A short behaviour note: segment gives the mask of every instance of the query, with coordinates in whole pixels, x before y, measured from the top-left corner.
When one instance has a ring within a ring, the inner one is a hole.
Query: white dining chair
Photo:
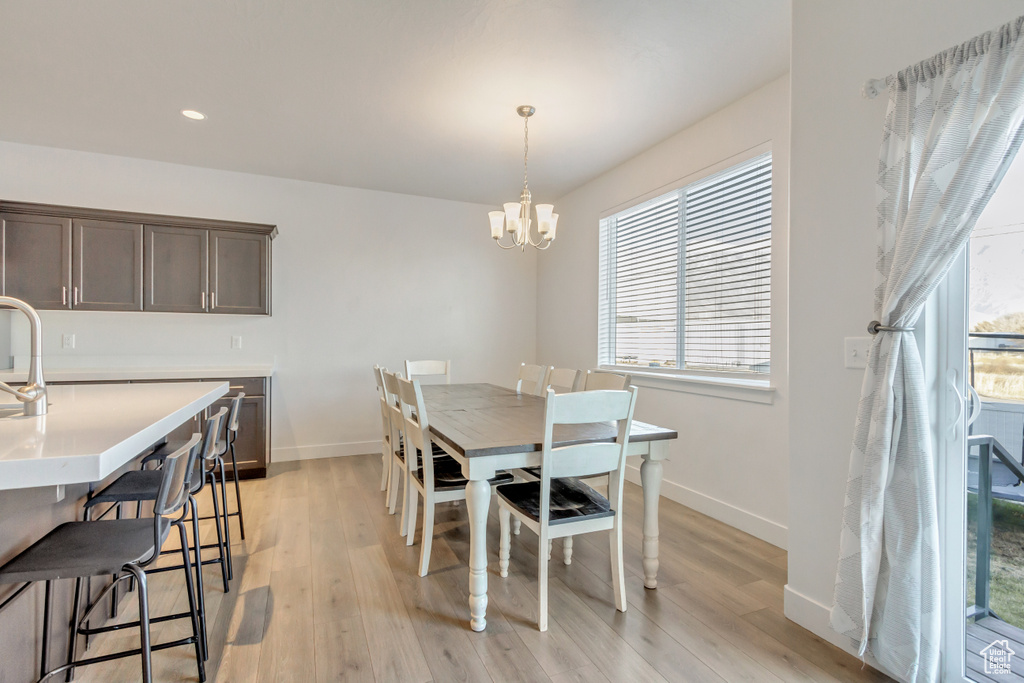
[[[617,609],[623,612],[627,609],[623,560],[622,519],[622,494],[626,454],[637,393],[635,386],[626,391],[602,391],[580,392],[557,395],[551,388],[547,390],[540,480],[497,486],[500,525],[499,572],[501,577],[508,577],[511,540],[510,522],[513,516],[538,535],[538,629],[546,632],[548,623],[548,568],[551,539],[604,530],[610,531],[610,547],[613,590]],[[619,423],[615,443],[589,443],[555,447],[553,435],[555,425],[603,423],[611,421]],[[605,474],[609,477],[608,497],[603,496],[578,478]]]
[[[398,378],[400,374],[392,373],[382,369],[382,378],[384,382],[384,387],[386,408],[389,419],[389,441],[392,446],[389,461],[389,480],[387,492],[387,506],[389,514],[395,515],[399,491],[403,484],[406,488],[403,500],[408,498],[407,488],[408,484],[407,468],[402,450],[401,435],[402,416],[398,398]],[[407,510],[403,509],[401,525],[401,533],[405,534],[407,518]]]
[[[429,434],[429,420],[419,381],[410,381],[398,377],[398,393],[403,420],[402,441],[408,472],[408,494],[405,505],[409,512],[406,540],[407,546],[414,543],[416,520],[419,497],[423,498],[423,527],[419,573],[421,577],[428,574],[433,535],[434,508],[439,503],[464,500],[467,481],[462,475],[461,465],[453,458],[446,454],[435,457],[422,457],[426,453],[431,453],[436,449]],[[490,482],[492,487],[513,481],[513,475],[500,471]]]
[[[381,491],[387,491],[388,484],[390,479],[391,465],[394,454],[394,447],[391,441],[391,434],[390,411],[388,407],[383,375],[384,368],[374,364],[373,368],[376,381],[382,421],[382,468]]]
[[[566,393],[581,390],[579,385],[582,374],[580,370],[564,368],[556,368],[552,367],[549,371],[546,386],[550,386],[558,393]]]
[[[547,383],[548,374],[552,368],[550,366],[530,365],[521,362],[515,387],[516,393],[526,393],[541,396]]]
[[[405,377],[411,380],[415,379],[443,377],[443,384],[451,384],[451,360],[405,360]]]
[[[622,374],[607,372],[595,372],[588,369],[581,379],[580,384],[580,390],[586,391],[601,390],[624,390],[631,385],[631,376],[627,374]]]

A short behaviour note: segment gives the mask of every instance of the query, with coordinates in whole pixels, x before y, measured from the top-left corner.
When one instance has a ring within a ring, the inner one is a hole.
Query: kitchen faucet
[[[16,298],[5,296],[0,296],[0,306],[8,306],[19,310],[24,313],[29,320],[31,334],[30,339],[31,353],[27,384],[20,389],[16,389],[0,381],[0,390],[11,394],[24,404],[24,416],[38,416],[47,414],[47,393],[42,368],[41,349],[42,345],[41,332],[41,321],[35,309],[25,302]]]

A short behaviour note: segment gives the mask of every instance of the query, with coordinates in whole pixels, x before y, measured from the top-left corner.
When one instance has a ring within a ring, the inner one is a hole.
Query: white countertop
[[[80,382],[130,380],[225,379],[255,377],[270,377],[273,373],[273,365],[223,366],[133,367],[81,368],[50,369],[44,363],[44,379],[48,382]],[[0,380],[12,384],[24,384],[28,370],[16,370],[0,370]]]
[[[27,418],[21,414],[20,404],[0,403],[0,490],[100,481],[228,392],[228,382],[183,382],[179,383],[48,386],[48,415]]]

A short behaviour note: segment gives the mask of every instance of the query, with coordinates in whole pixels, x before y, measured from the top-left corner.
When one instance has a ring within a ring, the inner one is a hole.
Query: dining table
[[[489,481],[498,471],[540,466],[545,422],[545,398],[490,384],[473,383],[426,385],[422,387],[430,434],[433,441],[460,463],[466,481],[466,503],[470,524],[469,591],[470,625],[475,632],[486,629],[487,587],[487,522],[491,493]],[[626,454],[642,456],[640,472],[644,505],[642,559],[645,587],[656,589],[658,568],[658,514],[663,461],[668,458],[670,440],[678,438],[677,431],[633,420]],[[553,434],[553,447],[592,442],[613,442],[617,436],[616,422],[574,425],[556,425]]]

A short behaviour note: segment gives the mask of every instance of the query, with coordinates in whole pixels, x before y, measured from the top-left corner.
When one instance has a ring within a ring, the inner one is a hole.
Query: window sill
[[[765,404],[772,404],[776,390],[767,379],[759,380],[740,378],[720,378],[707,376],[648,372],[627,367],[604,366],[597,371],[624,373],[630,374],[635,385],[669,391],[702,395]]]

